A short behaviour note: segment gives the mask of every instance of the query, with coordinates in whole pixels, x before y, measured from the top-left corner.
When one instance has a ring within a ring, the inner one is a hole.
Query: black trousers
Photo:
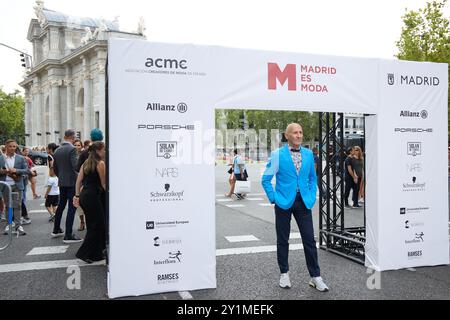
[[[63,212],[65,209],[67,203],[68,203],[68,207],[66,219],[66,226],[65,235],[72,235],[72,229],[75,216],[76,209],[73,205],[73,198],[75,194],[75,187],[64,187],[60,186],[60,197],[58,207],[55,216],[54,227],[54,231],[56,231],[60,228]]]
[[[345,179],[345,186],[344,201],[345,205],[349,205],[348,200],[350,194],[350,190],[353,190],[353,195],[355,194],[355,190],[354,190],[356,186],[352,178],[351,177]],[[352,198],[353,200],[353,197]]]
[[[289,271],[288,257],[289,251],[289,242],[291,217],[293,214],[297,224],[301,235],[306,261],[308,270],[311,277],[316,277],[320,276],[320,268],[318,262],[318,257],[316,245],[314,238],[314,233],[312,215],[311,209],[307,209],[299,192],[298,192],[293,206],[289,209],[285,210],[275,205],[277,244],[277,259],[281,274]]]

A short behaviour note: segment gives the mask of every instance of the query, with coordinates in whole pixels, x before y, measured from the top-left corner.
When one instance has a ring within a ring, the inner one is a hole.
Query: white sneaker
[[[26,235],[26,233],[23,228],[22,226],[19,226],[14,233],[18,234],[20,236]]]
[[[311,279],[309,283],[310,286],[317,289],[318,291],[325,292],[329,291],[329,289],[325,283],[324,283],[322,278],[319,276],[320,277],[315,277],[311,278]]]
[[[282,288],[291,288],[291,283],[289,278],[289,274],[287,273],[281,273],[280,277],[279,286]]]
[[[28,219],[21,217],[21,220],[20,218],[21,225],[26,225],[31,224],[31,219],[28,218]]]

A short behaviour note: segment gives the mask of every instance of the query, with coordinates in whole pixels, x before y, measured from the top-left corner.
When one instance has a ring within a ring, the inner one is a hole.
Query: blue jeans
[[[66,202],[69,202],[68,209],[66,219],[66,230],[65,232],[66,236],[72,235],[72,230],[76,209],[73,205],[73,198],[75,194],[75,187],[60,187],[60,198],[57,210],[55,214],[54,231],[59,230],[63,212],[66,206]]]
[[[320,270],[318,262],[318,257],[313,227],[312,214],[311,210],[306,208],[306,207],[300,194],[298,192],[293,206],[289,210],[285,210],[275,205],[276,224],[277,244],[277,259],[281,274],[289,271],[288,257],[289,251],[289,240],[291,216],[293,214],[299,228],[302,240],[307,266],[309,273],[311,277],[316,277],[320,276]]]

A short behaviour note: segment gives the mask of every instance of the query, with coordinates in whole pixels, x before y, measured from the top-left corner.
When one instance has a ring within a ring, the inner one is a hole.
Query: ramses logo
[[[268,63],[268,90],[277,90],[277,83],[283,87],[287,81],[287,86],[288,90],[293,91],[299,90],[305,92],[309,92],[328,93],[329,91],[327,85],[322,83],[318,84],[314,82],[314,75],[318,74],[327,75],[335,75],[337,72],[336,68],[325,66],[299,65],[300,73],[297,74],[298,69],[296,64],[287,64],[282,71],[277,63]],[[298,78],[300,81],[296,82]]]

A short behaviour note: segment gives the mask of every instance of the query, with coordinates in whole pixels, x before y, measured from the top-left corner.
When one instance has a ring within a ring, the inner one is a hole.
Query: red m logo
[[[296,90],[296,64],[287,64],[283,71],[280,70],[278,64],[274,63],[268,63],[268,89],[272,90],[276,90],[276,83],[278,79],[280,85],[284,85],[287,79],[288,81],[288,90]]]

